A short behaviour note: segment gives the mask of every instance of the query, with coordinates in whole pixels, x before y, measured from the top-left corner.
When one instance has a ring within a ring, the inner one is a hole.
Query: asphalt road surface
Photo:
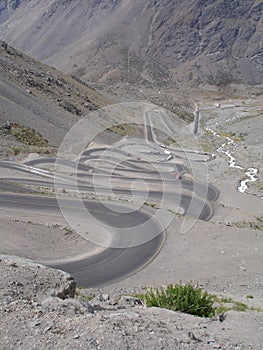
[[[85,227],[89,227],[89,220],[100,223],[108,228],[113,246],[109,245],[98,254],[74,261],[59,261],[50,265],[72,273],[78,284],[87,287],[103,286],[126,277],[147,265],[159,252],[165,240],[165,230],[162,225],[145,207],[143,203],[135,210],[123,214],[122,207],[129,207],[129,203],[111,203],[109,208],[106,204],[97,200],[84,200],[80,201],[75,198],[69,198],[66,193],[61,202],[61,197],[39,195],[36,188],[41,187],[55,188],[65,192],[76,191],[87,193],[97,193],[105,196],[113,194],[122,198],[124,196],[130,198],[136,203],[147,198],[147,202],[158,201],[166,205],[175,204],[183,210],[182,214],[203,220],[209,220],[214,212],[210,201],[217,199],[218,192],[213,186],[203,183],[195,182],[183,179],[177,180],[175,174],[184,172],[184,168],[174,160],[164,162],[163,158],[166,153],[154,143],[150,115],[146,112],[146,141],[142,140],[141,145],[129,143],[129,153],[119,148],[108,150],[104,147],[86,150],[82,154],[78,164],[70,160],[59,161],[62,171],[54,173],[54,168],[57,160],[53,158],[43,158],[33,160],[24,164],[12,162],[0,162],[0,167],[16,172],[14,177],[6,176],[0,180],[0,210],[14,212],[41,213],[51,215],[61,215],[61,209],[66,216],[82,223]],[[77,180],[76,185],[72,179],[76,167],[77,171]],[[135,181],[143,179],[145,186]],[[138,152],[144,156],[138,158]],[[145,227],[140,231],[139,226]],[[145,149],[144,153],[139,150]]]
[[[119,237],[120,240],[126,239],[127,248],[107,248],[99,254],[71,262],[61,262],[49,264],[47,262],[46,265],[64,270],[72,274],[80,286],[86,287],[92,287],[105,285],[121,279],[137,271],[150,262],[160,250],[165,238],[165,233],[162,232],[145,244],[130,247],[133,243],[133,237]],[[11,210],[15,212],[39,213],[51,215],[61,215],[59,206],[55,197],[50,197],[26,195],[21,195],[6,193],[0,193],[0,210]],[[85,205],[95,218],[109,225],[119,227],[134,227],[135,231],[137,226],[149,219],[146,213],[138,211],[130,214],[125,214],[114,212],[114,217],[110,210],[99,202],[95,201],[84,201]],[[66,199],[65,204],[69,211],[69,215],[82,221],[86,214],[75,199]],[[147,225],[150,231],[161,230],[158,221],[149,225]]]

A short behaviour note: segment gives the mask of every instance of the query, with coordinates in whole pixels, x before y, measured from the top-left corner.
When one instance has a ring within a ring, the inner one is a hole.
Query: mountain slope
[[[11,17],[13,13],[22,2],[24,0],[0,0],[0,23],[3,23]]]
[[[124,83],[154,85],[179,81],[195,84],[206,82],[218,85],[234,82],[241,83],[258,84],[263,82],[262,15],[263,3],[257,0],[200,0],[196,1],[162,0],[89,0],[85,1],[57,0],[23,0],[13,12],[10,18],[2,22],[0,34],[2,38],[21,50],[39,59],[64,71],[101,83]]]
[[[21,53],[9,46],[4,42],[0,41],[0,128],[8,122],[14,122],[20,125],[32,128],[39,132],[49,141],[50,145],[58,146],[67,132],[73,124],[77,122],[81,116],[87,114],[93,110],[112,103],[113,101],[71,77],[63,74],[53,68],[47,66]],[[0,138],[1,148],[10,148],[9,139],[0,131]]]

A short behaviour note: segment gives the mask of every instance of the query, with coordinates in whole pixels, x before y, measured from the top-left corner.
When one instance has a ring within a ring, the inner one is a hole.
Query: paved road
[[[146,136],[148,140],[148,141],[153,142],[154,142],[153,134],[151,125],[150,116],[150,112],[146,112],[145,115],[145,122],[146,132]]]
[[[175,190],[178,188],[177,192],[180,193],[180,191],[187,190],[192,193],[191,198],[195,196],[212,201],[216,200],[219,194],[217,189],[212,184],[195,183],[189,180],[181,180],[175,181],[173,177],[171,180],[167,179],[165,184],[170,184]],[[26,193],[37,193],[37,191],[24,186],[28,186],[33,185],[37,187],[45,187],[52,188],[54,185],[54,181],[29,179],[23,178],[19,179],[20,186],[15,184],[17,180],[16,178],[9,178],[8,182],[0,181],[0,189],[7,191]],[[110,195],[111,193],[131,196],[133,192],[129,189],[125,188],[111,188],[111,189],[97,185],[95,188],[93,184],[88,185],[80,181],[79,180],[78,185],[79,191],[84,192],[95,193],[95,190],[99,190],[102,193]],[[147,193],[152,198],[160,199],[163,195],[163,191],[149,191],[137,190],[137,194],[141,193],[142,196]],[[63,188],[66,190],[72,190],[74,186],[69,183],[61,182],[61,186],[57,180],[56,185],[59,188]],[[123,181],[132,181],[135,179],[129,176],[124,179],[120,176],[114,177]],[[167,194],[166,198],[172,201],[174,200],[174,191]],[[146,179],[146,183],[156,183],[160,182],[160,179]],[[99,179],[107,178],[103,175],[97,175]]]
[[[165,232],[162,232],[158,222],[153,222],[147,225],[150,231],[160,230],[161,232],[158,236],[141,245],[129,248],[129,245],[134,244],[134,237],[124,236],[126,237],[118,237],[122,244],[124,239],[128,248],[107,248],[97,255],[82,259],[77,261],[56,263],[50,264],[51,267],[59,268],[73,274],[79,285],[87,287],[93,287],[108,284],[125,277],[137,271],[150,262],[160,250],[165,238]],[[7,210],[47,214],[55,216],[61,214],[56,197],[43,197],[27,195],[21,195],[6,193],[0,193],[0,210]],[[101,203],[96,201],[84,201],[85,206],[94,217],[101,222],[118,228],[125,227],[133,227],[136,232],[136,226],[141,224],[150,218],[147,213],[138,211],[137,212],[124,214],[116,211],[113,212]],[[65,199],[65,205],[68,209],[68,215],[77,218],[81,221],[85,219],[86,213],[79,205],[78,201],[70,199]]]
[[[102,286],[123,278],[135,272],[150,262],[160,250],[165,238],[165,232],[157,219],[149,220],[151,216],[146,211],[142,201],[140,209],[124,214],[121,209],[125,206],[111,202],[111,208],[98,201],[85,200],[81,202],[64,197],[62,207],[59,206],[56,198],[51,196],[43,196],[28,194],[32,190],[26,186],[44,187],[51,187],[62,188],[67,191],[76,190],[73,185],[72,178],[76,164],[72,161],[64,160],[59,163],[63,166],[63,172],[57,173],[55,178],[53,172],[44,168],[51,168],[55,166],[56,159],[44,158],[24,163],[0,162],[0,167],[11,169],[22,176],[10,178],[0,180],[0,210],[35,212],[53,215],[61,215],[61,207],[68,218],[72,218],[89,227],[89,220],[95,220],[108,228],[115,248],[107,248],[99,254],[71,262],[66,261],[50,265],[71,272],[79,284],[86,287]],[[144,156],[150,160],[141,159],[119,148],[107,149],[105,147],[87,150],[83,153],[77,166],[78,180],[78,191],[90,193],[95,193],[98,189],[100,194],[107,195],[127,196],[140,203],[141,199],[147,198],[147,202],[156,201],[165,202],[169,209],[169,204],[175,204],[183,210],[182,214],[203,220],[209,220],[213,213],[210,201],[217,198],[218,192],[213,186],[187,180],[176,180],[176,172],[183,173],[184,167],[174,161],[162,163],[164,152],[161,148],[157,153],[158,145],[154,144],[150,115],[145,113],[147,142],[142,141],[141,145],[130,143],[128,149],[130,153],[134,146],[137,150],[144,149]],[[141,178],[148,186],[132,188],[131,184]],[[137,229],[146,221],[147,225],[145,231]],[[109,178],[111,182],[111,188],[108,188]]]
[[[51,265],[52,267],[61,269],[67,271],[72,274],[79,285],[85,287],[97,287],[113,283],[136,272],[141,269],[151,261],[158,253],[161,248],[165,237],[163,233],[149,242],[136,247],[126,248],[111,248],[107,249],[103,252],[92,257],[74,262],[74,264],[70,263],[59,264],[59,263]]]

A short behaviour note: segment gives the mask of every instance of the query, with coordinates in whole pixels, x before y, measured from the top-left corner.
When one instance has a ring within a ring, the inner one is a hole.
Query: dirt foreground
[[[80,301],[72,298],[75,287],[74,281],[68,275],[57,270],[52,270],[26,260],[13,257],[1,256],[0,261],[1,283],[0,281],[1,349],[82,349],[138,349],[143,348],[150,349],[261,349],[263,339],[262,334],[262,313],[257,313],[250,311],[242,313],[230,311],[223,323],[218,318],[210,319],[203,319],[189,315],[156,308],[146,308],[138,299],[126,296],[100,294],[89,302]]]

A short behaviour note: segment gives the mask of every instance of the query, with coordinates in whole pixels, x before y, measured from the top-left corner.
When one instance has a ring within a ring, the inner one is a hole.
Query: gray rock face
[[[6,291],[5,297],[20,299],[23,298],[29,300],[33,300],[36,302],[42,301],[49,294],[60,299],[73,298],[75,294],[76,284],[72,276],[65,272],[48,268],[40,264],[37,264],[30,260],[12,256],[0,255],[0,270],[1,274],[0,289]]]
[[[204,0],[194,1],[166,0],[160,1],[154,0],[78,1],[55,0],[47,2],[43,0],[37,2],[28,0],[19,5],[19,1],[12,2],[2,1],[2,8],[7,10],[7,3],[15,10],[12,16],[5,16],[3,10],[1,34],[2,38],[17,48],[63,70],[103,83],[126,82],[138,84],[173,82],[179,79],[193,83],[208,82],[212,84],[223,85],[230,82],[256,84],[263,82],[263,50],[261,45],[262,31],[262,13],[263,3],[256,0]]]

